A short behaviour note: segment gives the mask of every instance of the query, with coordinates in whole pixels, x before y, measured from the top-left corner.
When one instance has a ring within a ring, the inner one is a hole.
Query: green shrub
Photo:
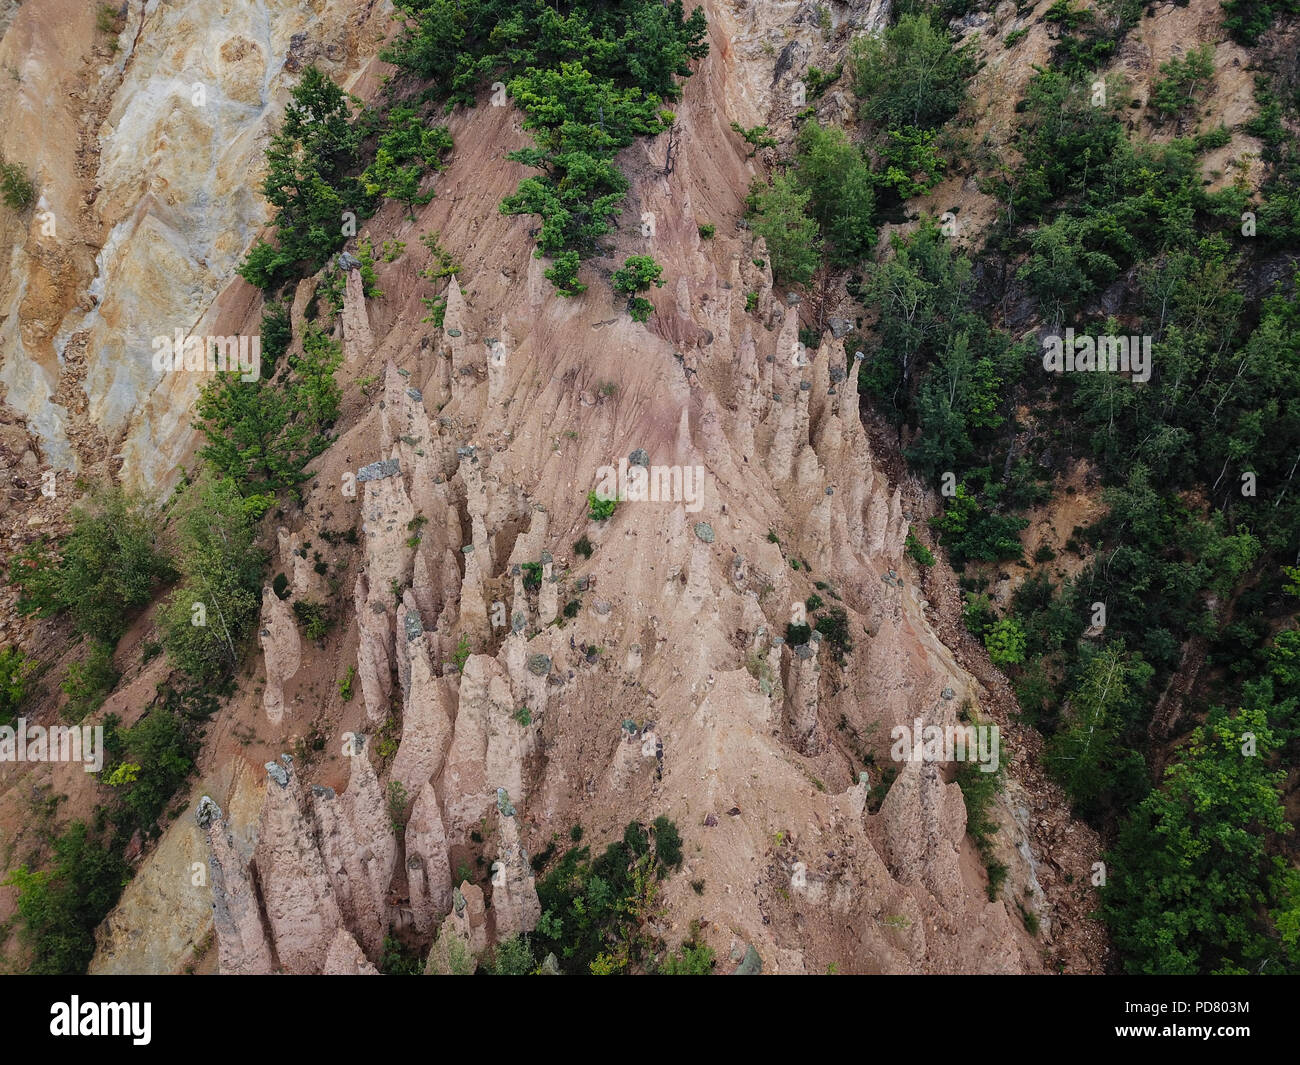
[[[1221,5],[1225,14],[1224,25],[1236,43],[1250,47],[1256,45],[1261,37],[1270,27],[1279,14],[1295,14],[1300,8],[1296,0],[1224,0]]]
[[[1185,56],[1172,58],[1160,66],[1160,77],[1153,83],[1150,102],[1162,120],[1184,115],[1191,109],[1213,84],[1214,74],[1213,46],[1207,43],[1188,52]]]
[[[984,642],[992,662],[1001,667],[1020,664],[1024,660],[1026,637],[1018,621],[1013,618],[1004,618],[994,623],[985,635]]]
[[[99,6],[96,12],[96,28],[101,33],[108,34],[117,32],[118,10],[113,4],[104,3]]]
[[[409,799],[406,789],[400,781],[390,779],[386,791],[386,803],[392,829],[394,833],[401,834],[405,827],[405,812]]]
[[[517,934],[496,945],[484,966],[485,972],[489,975],[531,975],[537,968],[538,964],[530,943],[530,937],[526,934]]]
[[[293,603],[293,611],[296,618],[303,627],[303,634],[306,639],[316,642],[324,639],[332,627],[332,621],[324,604],[300,598]]]
[[[615,271],[612,276],[612,285],[616,292],[629,295],[628,312],[635,321],[645,322],[653,310],[653,305],[647,300],[635,294],[647,290],[652,286],[663,287],[662,268],[650,255],[627,256],[624,266]]]
[[[79,820],[68,825],[53,844],[55,862],[51,870],[31,872],[25,864],[14,869],[2,883],[17,888],[17,914],[20,938],[34,956],[28,972],[37,975],[83,975],[95,951],[95,929],[116,903],[129,877],[129,868],[119,855]]]
[[[288,350],[293,338],[291,310],[287,304],[279,301],[271,301],[265,305],[261,321],[261,376],[268,380],[272,377],[279,358]]]
[[[147,710],[131,728],[121,733],[121,760],[139,766],[132,779],[122,791],[122,802],[125,812],[122,821],[127,831],[137,828],[147,833],[159,826],[169,804],[191,772],[198,752],[198,741],[190,723],[211,712],[215,701],[209,693],[176,689],[165,686]]]
[[[446,127],[427,125],[412,107],[396,106],[387,115],[387,130],[380,136],[375,157],[362,175],[361,180],[368,194],[396,199],[406,204],[410,218],[414,220],[414,206],[426,204],[434,198],[434,192],[419,193],[421,182],[426,170],[443,170],[442,155],[453,147],[452,138]]]
[[[959,565],[968,560],[985,561],[1004,561],[1021,558],[1022,550],[1018,533],[1029,525],[1027,520],[1013,515],[1000,515],[982,506],[964,484],[958,484],[955,496],[950,498],[943,514],[930,520],[944,545],[949,548],[954,562]]]
[[[920,565],[926,567],[934,566],[936,560],[932,553],[915,535],[909,528],[905,543],[908,554]]]
[[[541,588],[544,567],[541,562],[531,562],[520,565],[522,581],[525,591],[536,591]]]
[[[553,952],[563,973],[580,974],[640,971],[662,945],[651,926],[661,915],[658,882],[680,859],[680,839],[671,820],[658,818],[652,834],[636,822],[629,823],[621,841],[609,845],[599,858],[591,859],[589,847],[570,849],[537,884],[543,914],[531,938],[536,957]]]
[[[31,206],[37,199],[36,188],[19,165],[5,161],[0,157],[0,197],[8,207],[15,211],[21,212]]]
[[[974,62],[968,45],[954,51],[947,29],[933,24],[928,14],[905,14],[880,36],[864,35],[855,40],[850,58],[854,89],[860,100],[863,117],[889,128],[900,129],[907,126],[930,129],[940,126],[957,111],[965,99],[967,78],[974,72]]]
[[[467,634],[461,634],[459,638],[457,646],[452,656],[455,667],[458,672],[463,672],[464,666],[471,653],[471,649]]]
[[[820,261],[821,244],[816,221],[807,214],[812,192],[801,190],[794,176],[777,174],[769,187],[758,181],[752,187],[746,204],[751,230],[765,240],[770,257],[774,276],[780,282],[801,285],[809,283]]]
[[[664,282],[661,278],[663,268],[649,255],[634,255],[626,258],[624,266],[613,272],[611,280],[615,291],[627,294],[648,290],[651,286],[663,287]]]
[[[587,501],[589,517],[592,521],[603,521],[612,516],[617,506],[617,499],[606,499],[599,496],[595,491],[590,491],[587,497]]]
[[[970,760],[957,763],[955,779],[962,791],[966,814],[966,829],[985,865],[989,880],[987,889],[989,901],[995,901],[997,892],[1007,873],[1006,867],[994,859],[994,838],[998,830],[998,825],[991,812],[996,799],[1002,767],[994,772],[984,772],[978,763]]]
[[[742,136],[743,140],[750,146],[748,157],[753,158],[761,149],[774,148],[779,144],[775,137],[769,136],[768,126],[758,126],[746,129],[733,121],[731,125],[731,129]]]
[[[854,646],[850,636],[848,616],[844,608],[834,606],[817,618],[814,627],[826,640],[830,646],[836,662],[840,665],[844,664],[846,656],[852,652]]]
[[[662,814],[653,821],[653,834],[655,854],[663,870],[679,868],[682,861],[682,842],[674,822]]]
[[[29,682],[35,670],[36,663],[16,647],[0,649],[0,724],[4,724],[15,716],[29,692]]]
[[[120,677],[113,665],[113,645],[92,639],[86,662],[71,662],[60,688],[69,698],[62,711],[63,717],[71,723],[79,723],[89,714],[97,710],[104,700],[112,691]]]
[[[662,975],[710,975],[716,960],[714,952],[707,944],[687,943],[665,958],[659,970]]]
[[[158,519],[144,502],[115,487],[94,495],[89,504],[73,509],[71,532],[57,549],[43,539],[27,546],[11,560],[7,577],[20,588],[19,611],[45,617],[66,609],[80,632],[114,642],[125,630],[133,610],[149,602],[158,583],[172,575],[169,559],[161,547]]]
[[[982,594],[978,595],[967,593],[967,601],[963,611],[963,621],[967,629],[982,642],[997,620],[988,596]]]
[[[422,975],[424,971],[424,962],[418,951],[414,950],[392,935],[386,935],[378,967],[383,975]],[[469,959],[465,957],[464,962],[469,963]]]
[[[553,258],[552,265],[544,271],[544,276],[551,281],[559,295],[563,297],[575,296],[586,290],[587,286],[577,280],[581,257],[577,251],[558,252]]]

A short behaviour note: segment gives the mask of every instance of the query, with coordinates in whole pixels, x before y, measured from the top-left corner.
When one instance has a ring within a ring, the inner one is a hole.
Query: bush
[[[982,594],[974,595],[967,593],[967,602],[963,610],[963,621],[967,629],[982,642],[997,620],[988,597]]]
[[[1214,74],[1213,45],[1205,44],[1188,52],[1186,56],[1172,58],[1160,66],[1160,76],[1152,86],[1151,103],[1162,120],[1183,115],[1192,108],[1213,84]]]
[[[156,583],[171,576],[170,562],[160,549],[158,522],[144,502],[115,488],[102,495],[88,508],[75,511],[72,530],[62,547],[60,595],[80,631],[104,639],[115,640],[125,629],[131,611],[150,602]]]
[[[543,914],[531,938],[535,956],[554,953],[562,972],[578,974],[639,971],[662,945],[650,925],[661,917],[658,881],[680,861],[680,838],[672,821],[662,817],[655,820],[652,834],[635,821],[628,824],[622,840],[608,846],[598,859],[591,860],[589,847],[570,849],[537,885]]]
[[[1256,45],[1261,37],[1270,27],[1278,14],[1286,13],[1295,14],[1300,7],[1296,0],[1225,0],[1222,4],[1225,14],[1224,25],[1236,43],[1250,47]]]
[[[529,975],[533,973],[538,964],[532,949],[529,936],[525,934],[518,934],[507,939],[496,945],[489,960],[483,966],[488,975]]]
[[[635,321],[646,322],[654,306],[647,300],[635,294],[647,290],[652,286],[663,287],[664,283],[661,279],[662,267],[650,256],[628,256],[623,267],[615,271],[612,276],[612,283],[615,291],[629,295],[627,307],[630,315]]]
[[[967,46],[954,51],[947,29],[932,24],[928,14],[905,14],[880,37],[865,35],[855,40],[850,60],[855,93],[860,97],[863,117],[889,128],[916,127],[924,129],[937,128],[958,111],[966,96],[966,81],[974,71],[974,61]]]
[[[286,304],[278,301],[271,301],[265,305],[261,322],[261,355],[262,359],[261,376],[265,379],[270,379],[273,375],[277,360],[288,350],[293,338],[290,307]]]
[[[836,662],[840,665],[844,664],[846,656],[852,652],[854,646],[850,636],[848,617],[844,607],[832,607],[816,619],[814,627],[827,641],[831,648]]]
[[[714,952],[707,944],[688,943],[682,945],[678,950],[664,959],[659,972],[664,975],[710,975],[716,960]]]
[[[614,272],[611,279],[615,291],[627,294],[648,290],[651,286],[662,287],[664,283],[661,279],[663,268],[651,256],[645,255],[628,256],[623,266]]]
[[[119,855],[95,836],[84,822],[78,821],[69,824],[53,844],[55,863],[51,870],[32,872],[23,864],[12,871],[2,884],[17,887],[17,917],[20,923],[20,938],[34,955],[28,973],[39,975],[83,975],[95,951],[94,930],[117,902],[130,870]]]
[[[990,901],[995,901],[998,890],[1007,873],[1006,867],[994,858],[993,838],[999,827],[990,812],[996,798],[1001,770],[985,773],[975,761],[964,761],[957,764],[955,780],[961,788],[967,816],[966,829],[985,865],[988,876],[987,894]]]
[[[959,484],[944,513],[937,518],[930,519],[932,526],[939,532],[941,540],[950,551],[955,564],[962,565],[966,560],[985,561],[1005,561],[1021,558],[1022,550],[1018,533],[1028,526],[1028,520],[1011,515],[999,515],[983,507],[964,484]]]
[[[553,258],[552,265],[544,271],[544,277],[551,281],[559,295],[566,298],[577,295],[586,290],[587,286],[577,280],[581,257],[577,251],[560,252]]]
[[[758,126],[747,129],[742,127],[734,120],[731,124],[731,130],[741,135],[742,139],[750,146],[748,158],[754,158],[758,151],[769,148],[775,148],[778,144],[777,139],[769,135],[768,126]]]
[[[191,772],[198,749],[197,741],[187,727],[186,716],[206,712],[211,708],[201,693],[164,688],[159,697],[133,726],[121,735],[124,755],[139,768],[123,795],[123,805],[129,816],[125,819],[127,831],[134,827],[146,832],[160,823],[169,804]]]
[[[424,971],[424,962],[417,951],[411,949],[394,936],[385,935],[382,952],[378,967],[383,975],[422,975]],[[468,963],[469,959],[463,959]]]
[[[1026,637],[1018,621],[1013,618],[1003,618],[995,623],[985,635],[984,640],[991,661],[1000,667],[1019,664],[1024,661]]]
[[[113,665],[113,646],[98,640],[91,642],[91,649],[85,663],[71,662],[61,688],[69,698],[62,711],[64,718],[71,723],[79,723],[89,714],[96,711],[113,689],[120,677]]]
[[[776,175],[769,187],[757,181],[751,189],[747,204],[751,230],[766,241],[774,276],[780,282],[801,285],[809,283],[820,261],[821,244],[817,224],[807,213],[812,191],[802,191],[793,175]]]
[[[406,788],[400,781],[390,779],[386,791],[386,802],[392,830],[399,835],[405,827],[405,813],[409,798]]]
[[[471,653],[471,649],[468,638],[466,634],[461,634],[459,638],[457,646],[453,654],[453,662],[457,671],[462,672],[465,664]]]
[[[24,211],[36,201],[36,189],[22,168],[16,164],[0,159],[0,197],[8,207],[15,211]]]
[[[333,626],[324,604],[303,599],[293,602],[293,611],[296,618],[303,627],[303,634],[306,639],[315,642],[323,640]]]
[[[932,553],[909,529],[905,543],[908,554],[920,565],[926,567],[934,566],[936,560]]]
[[[35,669],[35,662],[29,658],[19,649],[11,647],[0,650],[0,724],[4,724],[16,714],[28,693],[28,683]]]
[[[149,602],[157,583],[172,576],[170,564],[159,543],[160,536],[157,518],[141,500],[113,487],[92,498],[91,504],[73,509],[71,533],[56,550],[45,540],[36,541],[17,554],[9,566],[9,580],[20,588],[19,611],[45,617],[66,609],[80,632],[115,642],[127,626],[131,611]]]
[[[387,115],[387,130],[380,136],[375,158],[362,175],[361,181],[371,196],[379,195],[400,200],[406,204],[410,217],[414,220],[414,206],[426,204],[435,196],[431,190],[421,196],[419,189],[424,174],[428,169],[443,170],[442,155],[453,147],[452,137],[445,126],[427,126],[414,109],[407,106],[396,106]]]
[[[590,491],[587,498],[589,517],[592,521],[603,521],[612,516],[617,506],[617,499],[606,499],[599,496],[595,491]]]
[[[682,861],[682,842],[674,822],[662,815],[653,820],[653,834],[656,856],[663,869],[674,869],[680,866]]]

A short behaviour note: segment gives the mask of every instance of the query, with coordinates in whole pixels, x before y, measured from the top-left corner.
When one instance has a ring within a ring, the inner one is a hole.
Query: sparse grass
[[[100,5],[96,14],[96,29],[101,33],[108,34],[117,32],[118,20],[118,11],[111,5],[106,3]]]

